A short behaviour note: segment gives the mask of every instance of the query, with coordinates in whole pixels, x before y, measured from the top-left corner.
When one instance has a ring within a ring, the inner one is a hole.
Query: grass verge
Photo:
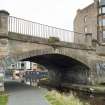
[[[55,91],[50,91],[52,92],[48,92],[45,97],[46,97],[46,98],[49,102],[50,103],[52,104],[50,105],[90,105],[87,103],[81,102],[80,100],[71,94],[69,96],[64,94],[61,94]]]
[[[0,92],[0,105],[7,105],[8,99],[8,95],[6,93],[2,92]]]

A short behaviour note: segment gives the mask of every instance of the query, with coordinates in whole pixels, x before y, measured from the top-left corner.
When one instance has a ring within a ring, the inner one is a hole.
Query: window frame
[[[101,7],[101,13],[104,14],[105,14],[105,7]]]
[[[88,29],[86,25],[84,28],[84,32],[87,33],[88,31]]]
[[[87,21],[87,16],[84,16],[84,23],[88,22]]]

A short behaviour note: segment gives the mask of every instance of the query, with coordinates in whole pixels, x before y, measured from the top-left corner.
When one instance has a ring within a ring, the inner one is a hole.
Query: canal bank
[[[86,86],[88,85],[84,85],[70,84],[72,85],[68,84],[70,85],[66,84],[62,84],[62,86],[58,87],[59,86],[55,87],[54,86],[54,85],[47,83],[49,82],[44,82],[44,81],[39,84],[42,85],[44,87],[48,88],[49,90],[53,90],[55,89],[62,94],[63,93],[67,95],[68,96],[72,95],[76,97],[83,102],[86,102],[90,104],[88,105],[105,105],[105,88],[104,84],[103,86],[88,86],[90,85]]]
[[[61,91],[70,90],[79,91],[91,93],[98,94],[105,94],[105,85],[90,85],[76,84],[65,83],[59,84],[54,84],[47,80],[43,80],[39,82],[39,85],[43,87],[45,87],[49,89],[56,89]]]

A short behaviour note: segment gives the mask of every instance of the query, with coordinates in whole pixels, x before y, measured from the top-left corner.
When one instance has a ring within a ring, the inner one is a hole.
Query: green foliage
[[[8,99],[8,98],[7,94],[1,93],[0,94],[0,105],[7,105]]]
[[[41,70],[45,70],[45,67],[43,65],[37,64],[37,67],[41,69]]]
[[[67,96],[63,94],[58,93],[55,91],[51,91],[53,92],[48,92],[46,96],[45,96],[47,99],[51,104],[52,105],[90,105],[88,103],[84,103],[82,102],[77,98],[71,94],[68,96]]]
[[[5,77],[0,77],[0,81],[3,81],[3,78]]]
[[[60,41],[58,37],[49,37],[48,42],[51,43],[59,42]]]

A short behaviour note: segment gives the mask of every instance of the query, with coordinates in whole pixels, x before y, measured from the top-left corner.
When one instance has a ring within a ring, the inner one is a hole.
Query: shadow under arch
[[[29,61],[33,62],[38,63],[44,66],[48,69],[49,73],[49,77],[50,81],[56,84],[68,83],[72,84],[70,83],[77,84],[88,84],[89,82],[89,67],[86,65],[75,59],[71,58],[71,57],[60,54],[46,54],[42,55],[39,55],[28,58],[22,59],[22,61]]]

